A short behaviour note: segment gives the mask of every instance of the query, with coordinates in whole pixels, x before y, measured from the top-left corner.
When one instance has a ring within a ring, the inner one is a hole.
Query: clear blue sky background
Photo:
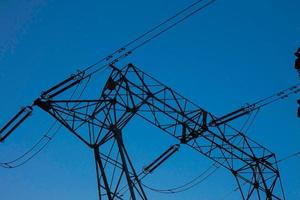
[[[250,1],[218,0],[215,4],[138,51],[127,61],[132,62],[196,103],[215,114],[220,115],[231,111],[249,102],[253,102],[298,82],[299,80],[293,67],[294,58],[293,53],[300,44],[300,26],[299,15],[300,1],[296,0],[281,1],[277,0],[256,0]],[[94,62],[185,6],[192,1],[166,0],[139,1],[135,0],[86,1],[24,0],[2,0],[0,4],[0,85],[1,89],[0,108],[0,124],[4,124],[21,106],[31,103],[41,92],[80,68]],[[76,200],[87,199],[96,200],[96,180],[92,153],[88,149],[64,129],[48,147],[48,148],[28,164],[16,169],[0,169],[0,188],[1,200],[17,200],[21,199],[39,200],[69,199]],[[259,114],[248,135],[276,153],[279,159],[300,150],[300,121],[296,117],[296,96],[267,107]],[[150,186],[166,188],[179,185],[201,173],[211,163],[206,158],[186,148],[183,149],[158,170],[147,182]],[[175,141],[143,121],[125,128],[129,138],[129,153],[145,158],[153,158]],[[37,112],[24,128],[18,131],[6,142],[0,145],[0,161],[10,160],[28,149],[43,133],[50,118]],[[205,182],[190,191],[176,195],[160,195],[149,192],[150,199],[219,199],[236,187],[233,178],[226,170],[220,170]],[[300,157],[289,160],[280,164],[281,173],[287,199],[292,200],[300,199]],[[228,199],[239,199],[239,194],[234,194]]]

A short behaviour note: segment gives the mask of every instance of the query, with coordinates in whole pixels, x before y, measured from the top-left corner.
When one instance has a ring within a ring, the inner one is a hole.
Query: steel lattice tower
[[[90,76],[82,72],[72,76],[64,81],[46,91],[30,106],[23,109],[10,121],[0,131],[3,140],[17,128],[30,114],[33,106],[37,106],[48,113],[84,143],[93,151],[96,165],[99,199],[148,199],[140,180],[141,175],[154,170],[177,150],[179,145],[186,145],[230,171],[237,182],[242,199],[285,199],[281,187],[279,171],[276,162],[276,155],[226,123],[239,117],[238,111],[218,118],[209,112],[196,105],[173,90],[142,71],[131,63],[120,69],[110,64],[111,72],[99,98],[93,99],[60,99],[60,94],[79,84]],[[123,141],[123,129],[130,120],[137,115],[178,140],[179,144],[171,147],[158,158],[145,168],[143,172],[138,173],[135,169]],[[231,117],[237,112],[237,116]]]

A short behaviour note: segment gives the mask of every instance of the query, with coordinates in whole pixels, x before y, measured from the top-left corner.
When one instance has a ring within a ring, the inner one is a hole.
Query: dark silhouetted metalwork
[[[295,69],[297,70],[299,77],[300,75],[300,48],[298,48],[298,49],[295,53],[296,58],[295,63]],[[300,100],[299,98],[297,102],[298,104],[297,116],[300,118]]]
[[[278,99],[287,97],[286,92],[281,94],[242,108],[218,118],[190,101],[131,64],[126,65],[122,70],[113,65],[129,55],[134,51],[148,43],[213,3],[215,0],[205,1],[199,0],[174,15],[96,63],[73,75],[51,88],[43,92],[39,98],[34,101],[33,105],[21,109],[0,131],[0,141],[4,141],[7,137],[29,117],[32,112],[33,107],[37,106],[49,114],[91,149],[94,153],[97,178],[99,199],[106,199],[110,200],[119,199],[148,199],[141,182],[144,177],[155,170],[178,150],[180,145],[186,145],[217,163],[230,171],[236,180],[243,199],[285,199],[281,185],[275,154],[255,142],[239,131],[226,124]],[[178,144],[173,145],[147,166],[139,174],[135,169],[123,140],[123,129],[133,117],[140,117],[178,140]],[[61,95],[72,88],[76,87],[96,73],[109,66],[112,71],[99,97],[94,99],[60,99]],[[299,72],[299,52],[298,50],[295,66]],[[299,91],[299,88],[292,88],[292,92]]]
[[[190,101],[131,64],[129,64],[121,69],[111,65],[112,71],[98,99],[86,99],[70,100],[58,99],[59,95],[88,77],[81,72],[46,91],[34,102],[34,106],[38,106],[52,116],[89,147],[94,151],[99,195],[99,199],[148,199],[141,183],[141,174],[147,174],[155,169],[177,151],[179,145],[187,145],[230,171],[235,178],[241,193],[242,199],[285,199],[281,188],[279,171],[276,162],[275,154],[252,140],[226,123],[246,114],[260,106],[260,104],[248,106],[218,118]],[[172,136],[178,139],[179,144],[171,147],[151,163],[141,172],[137,173],[124,144],[122,130],[131,119],[136,116],[140,117]],[[27,112],[32,110],[27,108],[19,112],[1,131],[6,129],[15,120],[26,111],[25,116],[21,121],[27,117]],[[8,133],[15,129],[14,126]]]

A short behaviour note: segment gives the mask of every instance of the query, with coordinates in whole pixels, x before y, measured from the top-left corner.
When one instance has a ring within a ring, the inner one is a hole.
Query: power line
[[[177,25],[185,21],[192,16],[198,13],[212,4],[217,0],[197,0],[178,12],[173,15],[147,31],[124,45],[111,53],[107,56],[101,59],[95,63],[78,71],[78,73],[74,77],[81,79],[76,81],[78,83],[87,78],[99,72],[103,71],[113,64],[114,64],[125,58],[130,55],[135,51],[161,35],[169,30],[173,28]],[[70,81],[71,78],[69,78],[52,88],[56,88]],[[74,86],[75,84],[74,82],[70,87]],[[98,69],[94,67],[99,66]],[[204,2],[207,3],[200,4]]]
[[[44,135],[28,150],[20,156],[10,161],[6,162],[0,162],[0,167],[12,169],[12,168],[16,168],[24,165],[30,161],[47,147],[52,139],[54,139],[54,138],[62,127],[62,125],[59,125],[55,131],[51,134],[50,135],[51,132],[57,124],[59,122],[55,121],[50,126]],[[88,79],[82,89],[77,98],[78,99],[82,96],[85,91],[90,80],[91,79]],[[77,86],[72,93],[68,99],[72,99],[77,92],[78,92],[79,86],[78,84]],[[27,158],[25,157],[28,156]],[[25,158],[24,160],[22,159]]]
[[[252,125],[253,125],[254,122],[257,117],[257,116],[259,113],[261,108],[258,109],[252,112],[255,112],[253,117],[252,118],[249,122],[248,125],[245,130],[244,133],[247,134],[247,133]]]
[[[147,188],[155,192],[166,194],[171,194],[184,192],[195,187],[203,182],[209,177],[215,173],[220,167],[222,165],[220,165],[216,162],[214,162],[214,163],[199,175],[188,182],[180,186],[175,187],[166,189],[160,189],[154,188],[144,184],[143,185]],[[251,117],[251,112],[248,119],[246,121],[242,127],[240,131],[241,131],[245,128],[246,129],[245,132],[247,132],[255,120],[260,110],[259,108],[258,110],[256,110],[253,117]],[[211,170],[212,169],[213,169],[210,173],[203,178],[201,177]],[[238,187],[237,190],[239,189]]]
[[[295,157],[296,157],[300,156],[300,151],[293,153],[285,157],[284,157],[281,159],[275,162],[277,164],[283,162],[284,162]],[[224,195],[221,199],[224,200],[230,197],[231,195],[239,190],[239,187],[236,187],[235,189],[231,191]]]
[[[217,0],[211,0],[202,6],[193,11],[177,21],[167,27],[153,36],[148,39],[140,44],[133,48],[132,48],[131,52],[132,52],[137,49],[143,46],[152,40],[158,37],[165,32],[171,29],[177,25],[184,21],[190,17],[196,14],[200,11],[212,4]],[[203,1],[199,1],[197,2],[201,2]]]
[[[258,101],[253,104],[255,107],[256,105],[256,109],[258,109],[265,106],[273,103],[279,101],[279,100],[288,98],[290,95],[299,93],[300,91],[300,83],[293,85],[289,87],[286,89],[280,91],[268,97]]]
[[[215,2],[217,0],[210,0],[201,6],[198,6],[205,1],[203,0],[197,0],[178,12],[173,15],[147,31],[129,42],[120,48],[119,48],[112,53],[93,64],[81,70],[85,72],[102,63],[102,66],[89,73],[91,75],[98,72],[103,70],[109,66],[109,64],[117,62],[131,54],[135,51],[161,35],[169,30],[173,28],[177,25],[185,21],[192,16],[198,13]]]
[[[251,105],[258,105],[258,107],[250,112],[248,119],[246,121],[241,128],[240,131],[246,134],[251,126],[252,126],[261,108],[275,102],[285,98],[288,98],[292,93],[296,93],[300,92],[298,87],[300,84],[296,84],[288,88],[289,89],[282,90],[266,98],[264,98],[258,101]],[[179,193],[189,190],[198,185],[204,181],[210,176],[214,174],[221,165],[220,165],[216,162],[212,164],[212,165],[199,175],[188,182],[180,186],[166,189],[160,189],[156,188],[143,184],[146,188],[155,192],[166,194],[170,194]],[[300,155],[300,151],[296,153],[291,155],[276,162],[277,163],[284,161],[293,157],[298,156]],[[211,169],[211,168],[215,168],[215,169],[202,179],[200,181],[196,181],[199,179]],[[238,187],[233,190],[233,192],[238,190],[239,188]],[[254,113],[253,115],[252,117],[252,113]]]
[[[295,153],[294,153],[287,156],[277,161],[276,163],[280,163],[288,160],[292,158],[300,156],[300,151]]]
[[[166,194],[170,194],[181,193],[189,190],[195,187],[200,184],[206,180],[217,171],[220,167],[220,165],[216,165],[216,163],[214,163],[199,175],[186,183],[180,186],[175,187],[166,189],[160,189],[149,186],[143,183],[142,184],[144,187],[152,191],[159,193]],[[210,171],[212,172],[209,172]]]
[[[23,154],[15,159],[8,162],[1,162],[0,165],[1,167],[6,168],[16,168],[21,166],[25,164],[31,160],[43,150],[55,136],[58,132],[60,130],[61,126],[60,126],[55,130],[53,134],[50,135],[50,133],[53,129],[57,123],[58,122],[54,122],[50,127],[44,136],[43,136],[28,150]],[[28,157],[26,156],[29,155]],[[22,159],[25,158],[24,160]]]
[[[121,59],[126,57],[134,51],[140,48],[159,36],[165,32],[171,29],[180,23],[181,23],[210,5],[217,0],[211,0],[201,6],[197,8],[198,5],[205,0],[197,0],[183,9],[173,15],[147,31],[131,41],[127,43],[122,47],[116,50],[108,56],[85,68],[83,71],[84,72],[91,69],[99,64],[109,60],[113,59],[115,55],[120,54],[120,56],[113,60],[113,63],[117,62]],[[44,149],[55,136],[58,131],[59,131],[60,127],[55,131],[53,135],[50,136],[49,134],[52,130],[56,124],[51,125],[46,134],[42,137],[28,150],[23,154],[17,158],[11,161],[7,162],[0,162],[0,166],[6,168],[15,168],[24,165],[32,159]],[[85,90],[90,79],[92,74],[102,71],[110,65],[107,63],[89,74],[84,76],[89,79],[88,80],[80,95],[81,96],[84,91]],[[20,163],[15,165],[13,164],[25,158],[28,154],[32,154],[29,157]],[[77,90],[79,85],[78,84],[70,98],[71,99]],[[125,52],[127,48],[131,46],[133,46],[129,51]],[[144,41],[142,40],[149,35],[150,35],[150,37]],[[156,33],[154,32],[161,28],[163,29]],[[167,25],[166,27],[162,28],[165,25]],[[155,34],[151,36],[152,33],[155,33]],[[173,23],[172,20],[176,20]],[[192,11],[195,7],[196,9]],[[141,41],[141,43],[137,42]],[[133,45],[137,43],[137,45]],[[170,23],[168,26],[169,21]]]

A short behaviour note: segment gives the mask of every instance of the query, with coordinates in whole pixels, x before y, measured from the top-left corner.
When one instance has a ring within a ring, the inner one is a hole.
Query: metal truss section
[[[121,130],[115,129],[113,132],[113,138],[107,142],[100,146],[94,147],[94,152],[96,164],[97,179],[99,195],[99,199],[130,199],[134,200],[138,199],[147,200],[147,197],[142,187],[139,177],[141,173],[138,175],[135,170],[133,164],[130,159],[127,151],[123,142]]]
[[[146,199],[146,197],[122,140],[122,130],[132,117],[139,116],[165,132],[178,139],[181,144],[186,144],[197,151],[230,171],[237,181],[243,199],[285,199],[282,191],[279,172],[276,162],[276,157],[272,152],[250,139],[242,133],[225,123],[216,123],[217,117],[188,100],[173,90],[131,64],[121,69],[111,65],[112,71],[99,98],[94,100],[87,99],[75,100],[60,100],[53,98],[39,98],[34,103],[50,114],[86,144],[94,150],[98,177],[99,199],[123,199],[122,193],[119,189],[125,184],[129,195],[125,199]],[[119,169],[117,176],[114,169]],[[107,146],[111,146],[112,152]],[[114,151],[114,157],[110,157]]]

